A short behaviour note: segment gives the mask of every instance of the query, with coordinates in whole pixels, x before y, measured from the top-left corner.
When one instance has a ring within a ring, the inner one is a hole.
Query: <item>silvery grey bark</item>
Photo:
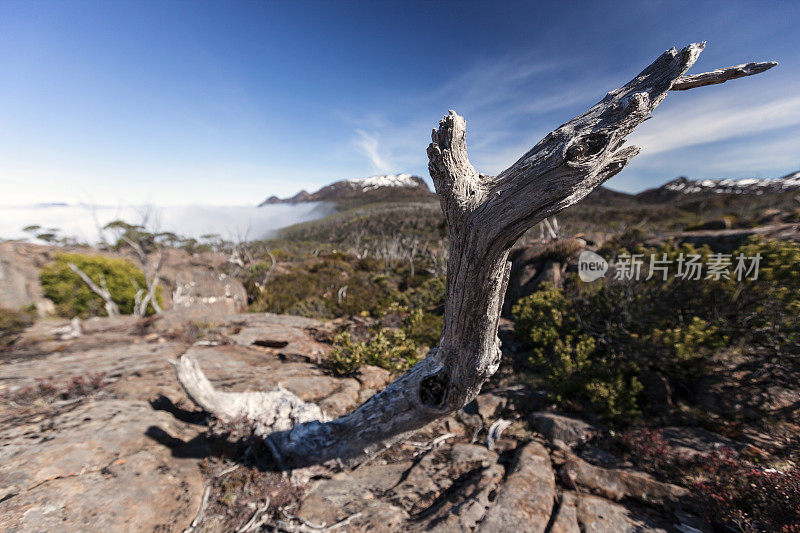
[[[768,68],[746,65],[693,76],[684,76],[706,45],[698,42],[679,50],[669,49],[625,86],[612,91],[588,111],[555,129],[510,167],[494,177],[476,172],[466,154],[466,120],[452,111],[440,121],[428,148],[429,168],[449,229],[449,251],[444,326],[439,345],[422,361],[353,412],[333,421],[325,421],[316,405],[304,403],[288,391],[234,394],[215,391],[196,363],[185,357],[176,364],[177,377],[190,397],[213,415],[224,419],[245,418],[252,420],[281,464],[287,467],[337,460],[352,466],[402,439],[437,418],[459,409],[477,396],[483,383],[497,370],[501,355],[497,329],[510,269],[508,250],[527,229],[577,202],[621,170],[640,151],[636,146],[623,147],[625,137],[647,118],[671,90],[684,90],[762,72]]]

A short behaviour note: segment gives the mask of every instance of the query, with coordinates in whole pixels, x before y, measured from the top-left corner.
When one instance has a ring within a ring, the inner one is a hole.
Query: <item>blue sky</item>
[[[470,157],[476,168],[489,174],[501,171],[547,133],[627,81],[669,47],[707,39],[708,45],[693,73],[755,60],[777,60],[782,64],[765,74],[719,86],[672,94],[630,139],[644,150],[609,186],[635,192],[680,175],[700,177],[774,177],[800,169],[800,2],[549,2],[270,2],[22,2],[2,0],[0,12],[0,205],[61,201],[90,201],[108,204],[147,202],[158,204],[253,204],[272,194],[289,195],[302,188],[313,189],[337,179],[406,171],[428,177],[425,150],[431,130],[450,108],[467,118]]]

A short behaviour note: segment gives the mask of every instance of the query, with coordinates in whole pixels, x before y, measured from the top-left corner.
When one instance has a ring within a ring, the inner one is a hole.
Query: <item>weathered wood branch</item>
[[[146,315],[148,306],[152,306],[156,313],[159,314],[163,311],[157,300],[157,289],[160,283],[160,279],[159,275],[163,259],[163,255],[160,250],[149,255],[141,244],[136,242],[125,235],[121,235],[120,239],[131,247],[137,255],[145,277],[146,290],[134,310],[136,315],[144,317]]]
[[[148,306],[152,306],[156,313],[159,314],[163,311],[158,302],[157,291],[161,281],[159,276],[162,263],[163,255],[160,250],[154,254],[156,257],[154,261],[146,255],[141,264],[144,270],[145,276],[146,289],[137,309],[136,314],[142,317],[146,316]]]
[[[110,317],[119,316],[120,312],[118,305],[113,300],[106,283],[105,277],[101,273],[100,286],[94,283],[92,279],[78,267],[73,263],[68,263],[68,267],[82,279],[86,283],[90,290],[99,296],[104,300],[104,306],[108,316]]]
[[[440,121],[428,148],[429,168],[449,229],[449,250],[444,325],[439,345],[421,362],[347,416],[326,423],[323,418],[297,424],[296,408],[306,416],[308,407],[289,391],[235,394],[216,392],[197,364],[185,357],[176,366],[178,379],[191,398],[215,416],[230,419],[245,417],[253,421],[281,463],[286,467],[336,460],[354,465],[445,414],[456,411],[477,396],[483,383],[496,371],[500,360],[500,342],[497,337],[498,323],[509,274],[509,248],[528,228],[581,200],[603,182],[620,172],[639,151],[637,147],[622,147],[626,136],[648,117],[693,64],[706,43],[698,43],[679,50],[669,49],[626,85],[609,93],[588,111],[554,130],[510,167],[495,177],[477,173],[466,155],[466,121],[452,110]],[[723,74],[713,76],[717,84],[739,76]],[[276,418],[274,411],[281,405],[289,417]]]
[[[772,61],[767,62],[753,62],[729,67],[695,75],[682,76],[673,83],[671,90],[675,91],[686,90],[709,85],[720,84],[730,80],[762,73],[778,65],[778,62]]]
[[[299,424],[312,421],[324,421],[328,419],[317,405],[304,402],[293,394],[281,388],[265,392],[227,393],[215,390],[193,359],[184,356],[178,361],[173,363],[179,382],[192,400],[206,411],[225,421],[233,421],[239,419],[245,419],[253,422],[255,434],[266,436],[273,432],[289,430]]]

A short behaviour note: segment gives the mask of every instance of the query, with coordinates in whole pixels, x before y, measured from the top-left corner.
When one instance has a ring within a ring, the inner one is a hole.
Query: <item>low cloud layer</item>
[[[332,214],[334,207],[320,202],[292,205],[273,205],[261,207],[241,206],[205,206],[201,205],[161,207],[156,209],[159,230],[173,232],[180,235],[197,238],[203,235],[214,234],[226,239],[258,239],[272,236],[277,229],[301,222],[317,219]],[[101,226],[118,219],[137,224],[141,219],[141,208],[136,206],[120,207],[99,207],[92,209],[84,205],[39,205],[35,206],[13,206],[0,208],[0,239],[20,239],[30,237],[22,228],[31,225],[38,225],[45,229],[57,228],[61,235],[73,237],[82,242],[98,242],[97,224]]]

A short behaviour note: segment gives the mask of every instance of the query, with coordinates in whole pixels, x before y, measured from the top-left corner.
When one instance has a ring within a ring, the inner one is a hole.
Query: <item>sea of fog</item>
[[[333,213],[334,206],[324,203],[303,203],[292,205],[286,204],[270,205],[262,207],[244,206],[212,206],[206,205],[164,206],[151,208],[155,215],[159,231],[168,231],[184,236],[198,238],[203,235],[214,234],[229,240],[250,240],[271,237],[276,230],[296,223],[318,219]],[[0,239],[23,239],[31,236],[22,229],[33,224],[45,228],[57,228],[60,235],[73,237],[81,242],[96,243],[98,239],[97,227],[114,220],[122,220],[136,225],[141,222],[143,210],[142,206],[129,206],[121,207],[53,204],[49,205],[15,206],[0,206]]]

